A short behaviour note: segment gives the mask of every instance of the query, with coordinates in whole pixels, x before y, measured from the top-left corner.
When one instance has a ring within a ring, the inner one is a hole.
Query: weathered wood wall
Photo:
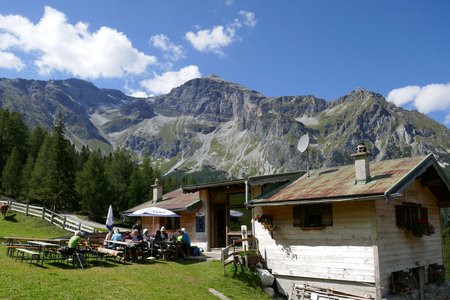
[[[276,277],[297,277],[302,283],[302,278],[307,279],[311,283],[315,278],[322,287],[324,279],[334,284],[338,281],[341,288],[352,293],[357,290],[362,294],[373,294],[375,289],[374,254],[373,246],[375,237],[375,225],[374,205],[373,201],[362,201],[360,202],[345,202],[333,203],[333,226],[320,229],[304,229],[293,226],[293,206],[283,206],[265,207],[263,211],[259,208],[255,210],[255,214],[267,213],[271,216],[276,227],[273,233],[273,238],[259,223],[255,221],[255,234],[258,239],[259,249],[266,261],[268,267]],[[361,282],[365,284],[361,287]]]
[[[391,203],[384,201],[377,201],[376,206],[378,245],[378,255],[380,274],[380,288],[383,296],[391,289],[391,273],[397,271],[407,271],[412,268],[421,267],[428,268],[428,265],[432,263],[443,264],[442,245],[440,215],[440,210],[437,206],[437,200],[427,187],[421,187],[420,180],[416,180],[405,192],[403,196],[395,199],[395,202]],[[436,227],[436,233],[431,236],[415,237],[408,231],[396,225],[396,218],[395,205],[403,203],[401,202],[412,202],[428,208],[428,212],[429,222]]]

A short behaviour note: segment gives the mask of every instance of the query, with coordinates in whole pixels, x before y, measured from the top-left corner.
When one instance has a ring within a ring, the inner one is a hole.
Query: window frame
[[[395,206],[396,216],[396,223],[398,227],[403,228],[410,228],[413,224],[418,223],[429,223],[428,214],[428,208],[424,207],[420,204],[412,203],[403,203]]]
[[[309,204],[293,205],[293,227],[299,227],[305,229],[323,228],[333,226],[333,222],[332,203],[322,203],[318,204]],[[317,210],[320,210],[320,218],[318,215]]]

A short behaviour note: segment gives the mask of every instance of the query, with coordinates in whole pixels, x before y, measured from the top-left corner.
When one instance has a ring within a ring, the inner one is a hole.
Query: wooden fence
[[[27,204],[23,204],[18,202],[12,201],[8,199],[7,201],[0,201],[9,204],[9,209],[15,211],[23,213],[28,216],[29,215],[38,217],[44,219],[48,221],[52,224],[72,233],[76,231],[80,231],[90,233],[98,232],[96,228],[72,221],[65,216],[56,213],[45,208],[46,207],[35,206]]]

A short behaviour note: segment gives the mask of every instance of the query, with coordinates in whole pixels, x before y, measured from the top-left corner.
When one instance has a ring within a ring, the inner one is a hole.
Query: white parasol
[[[107,217],[106,222],[106,228],[110,231],[112,231],[114,226],[113,212],[112,207],[110,204]]]
[[[147,216],[152,216],[153,218],[152,230],[154,230],[154,217],[180,217],[179,215],[167,209],[162,208],[158,207],[149,207],[141,209],[140,209],[132,213],[128,214],[128,216],[142,216],[140,217]]]

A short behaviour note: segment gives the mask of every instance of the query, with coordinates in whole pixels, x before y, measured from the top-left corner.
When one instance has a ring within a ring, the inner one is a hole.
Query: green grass
[[[232,299],[270,299],[267,295],[261,292],[257,278],[248,271],[242,272],[238,271],[237,275],[233,277],[232,266],[227,269],[227,275],[223,276],[222,264],[218,261],[199,262],[193,260],[179,261],[160,261],[123,265],[119,263],[109,262],[103,266],[93,265],[85,270],[76,269],[66,264],[53,262],[45,263],[43,267],[33,265],[29,266],[26,262],[16,261],[6,255],[6,249],[5,245],[0,245],[0,299],[7,299],[217,299],[207,289],[213,288]],[[63,236],[68,234],[60,229],[52,226],[48,222],[32,217],[27,217],[19,213],[9,212],[6,220],[0,220],[0,237],[9,236],[18,236],[44,238]]]
[[[444,238],[443,252],[444,258],[443,256],[446,273],[446,277],[449,281],[450,279],[450,237],[447,233]]]

